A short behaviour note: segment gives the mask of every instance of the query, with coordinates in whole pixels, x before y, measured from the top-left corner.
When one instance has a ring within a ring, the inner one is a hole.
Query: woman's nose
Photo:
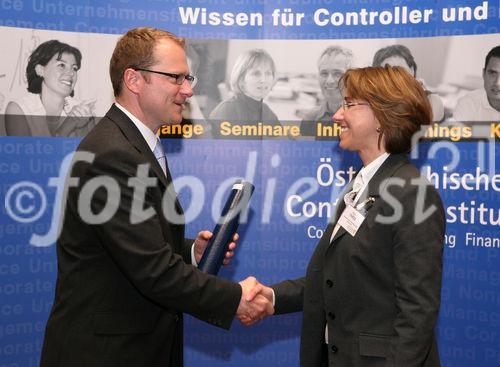
[[[333,123],[334,122],[338,122],[343,120],[344,116],[344,110],[342,106],[335,112],[335,113],[332,118]]]

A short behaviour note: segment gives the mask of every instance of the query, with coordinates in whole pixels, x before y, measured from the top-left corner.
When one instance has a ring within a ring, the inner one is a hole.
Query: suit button
[[[326,280],[326,284],[330,289],[333,285],[333,281],[329,279]]]
[[[334,320],[336,316],[335,315],[333,312],[328,312],[328,316],[333,320]]]
[[[338,352],[338,350],[337,346],[333,345],[331,347],[332,354],[333,352],[334,354]]]

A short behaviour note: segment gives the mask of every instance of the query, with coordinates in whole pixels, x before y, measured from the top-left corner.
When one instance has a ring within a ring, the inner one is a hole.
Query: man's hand
[[[240,282],[242,289],[242,297],[237,312],[237,316],[241,323],[247,326],[249,326],[261,320],[270,315],[274,314],[274,308],[272,304],[272,289],[264,286],[253,277],[249,277]]]
[[[211,231],[206,230],[204,231],[200,231],[197,236],[194,243],[194,254],[196,262],[199,263],[206,248],[209,241],[213,235]],[[223,265],[229,265],[230,261],[234,254],[234,250],[236,249],[236,242],[239,238],[239,235],[236,233],[233,237],[233,241],[229,245],[223,261]]]

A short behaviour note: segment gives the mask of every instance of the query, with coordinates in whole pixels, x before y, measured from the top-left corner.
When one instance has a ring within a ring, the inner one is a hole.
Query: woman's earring
[[[379,127],[377,127],[376,130],[379,134],[380,133],[382,132],[382,129]]]

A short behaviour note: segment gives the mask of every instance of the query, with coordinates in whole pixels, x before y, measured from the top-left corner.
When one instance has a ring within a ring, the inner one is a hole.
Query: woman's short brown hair
[[[155,46],[160,39],[168,39],[184,48],[185,40],[176,36],[170,32],[150,27],[143,27],[130,30],[120,38],[114,50],[110,63],[110,76],[115,96],[119,96],[121,92],[123,76],[124,71],[128,68],[148,68],[155,63],[154,54]]]
[[[383,67],[374,67],[356,68],[347,70],[339,82],[339,86],[343,92],[344,96],[352,99],[363,100],[369,103],[381,127],[381,131],[385,139],[385,150],[390,153],[396,154],[410,151],[412,137],[415,132],[419,131],[422,124],[429,124],[432,120],[432,109],[422,85],[402,67],[392,67],[387,65]]]

